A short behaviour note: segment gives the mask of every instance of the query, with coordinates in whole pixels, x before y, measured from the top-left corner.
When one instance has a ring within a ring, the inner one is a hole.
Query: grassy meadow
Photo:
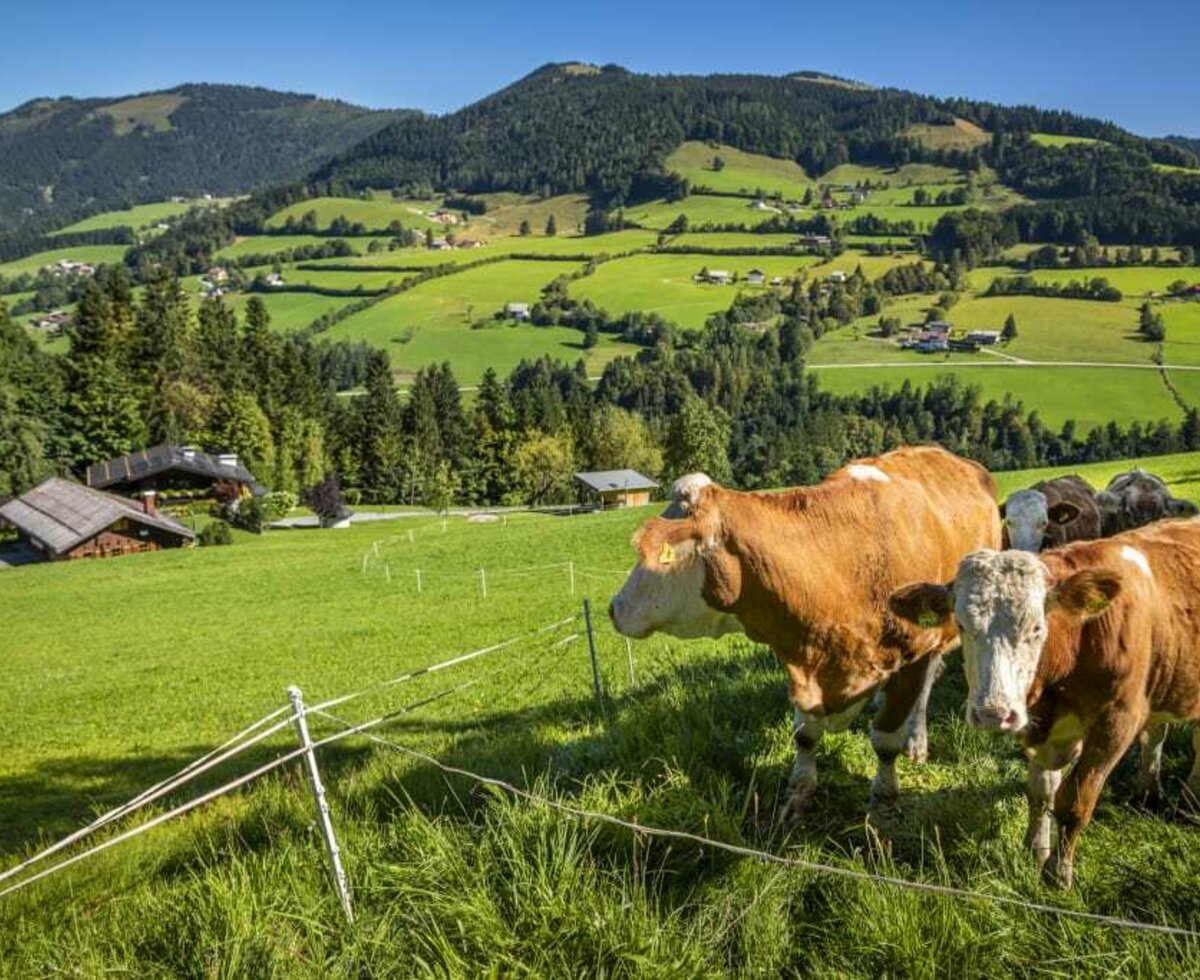
[[[328,882],[307,788],[295,766],[0,901],[0,976],[75,974],[315,976],[410,975],[767,975],[899,976],[1027,974],[1035,962],[1054,975],[1188,975],[1200,968],[1200,946],[990,904],[916,894],[628,834],[506,798],[358,737],[321,750],[321,765],[356,904],[356,924],[345,926]],[[0,768],[0,868],[164,776],[285,700],[284,687],[299,683],[309,704],[573,615],[586,594],[600,610],[631,560],[628,536],[656,507],[571,518],[519,515],[489,525],[415,518],[340,532],[272,532],[225,547],[0,572],[0,604],[17,610],[0,639],[6,674],[0,706],[9,720]],[[818,862],[1150,922],[1200,928],[1199,858],[1193,825],[1174,808],[1151,814],[1133,803],[1129,762],[1116,772],[1080,848],[1074,893],[1046,892],[1024,854],[1023,765],[1011,742],[969,729],[962,718],[963,675],[956,659],[933,695],[930,762],[899,765],[903,795],[898,809],[864,818],[873,760],[863,721],[821,743],[821,786],[811,814],[787,834],[772,819],[791,756],[786,686],[773,657],[740,636],[714,641],[637,641],[632,681],[624,644],[599,616],[596,636],[607,696],[604,712],[593,704],[585,649],[579,639],[557,647],[551,634],[333,710],[351,722],[445,694],[382,727],[383,738],[586,808]],[[1200,456],[1143,460],[1185,496],[1200,496]],[[295,744],[289,731],[213,773],[205,787],[241,773]],[[1186,737],[1176,732],[1167,744],[1166,770],[1171,793],[1191,763]],[[1005,492],[1042,474],[1002,474]],[[1096,483],[1124,464],[1079,469]],[[312,718],[316,738],[335,732],[334,722]],[[576,596],[561,563],[576,562]]]
[[[121,264],[127,248],[120,245],[79,245],[66,248],[48,250],[29,255],[6,263],[0,263],[0,277],[28,274],[36,274],[42,267],[56,263],[64,259],[95,264]]]
[[[804,169],[794,162],[746,152],[723,144],[714,145],[700,141],[687,141],[669,155],[665,162],[666,169],[687,178],[693,187],[702,187],[719,193],[751,195],[761,192],[768,195],[781,195],[788,199],[799,199],[815,184]],[[715,156],[725,161],[721,170],[714,170],[712,165]]]
[[[120,227],[127,227],[137,230],[150,227],[186,213],[190,208],[198,206],[215,206],[216,201],[197,200],[178,202],[167,201],[138,205],[125,209],[106,212],[92,216],[53,232],[54,235],[92,231]]]

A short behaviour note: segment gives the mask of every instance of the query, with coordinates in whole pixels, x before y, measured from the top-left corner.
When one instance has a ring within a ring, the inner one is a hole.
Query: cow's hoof
[[[869,798],[869,809],[874,812],[884,812],[897,810],[899,803],[899,793],[897,788],[879,788],[873,787]]]
[[[778,820],[785,828],[794,825],[805,815],[810,808],[814,797],[815,786],[788,787],[787,797],[778,812]]]
[[[1073,867],[1071,863],[1062,861],[1055,855],[1049,855],[1042,867],[1042,880],[1047,887],[1065,891],[1072,887],[1073,877]]]
[[[928,739],[925,733],[918,734],[914,733],[908,737],[904,747],[904,753],[909,760],[918,763],[924,763],[928,761]]]

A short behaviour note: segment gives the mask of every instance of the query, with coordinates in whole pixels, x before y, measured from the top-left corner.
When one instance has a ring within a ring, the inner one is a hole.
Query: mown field
[[[112,211],[94,215],[56,231],[54,235],[98,230],[125,226],[137,230],[147,228],[183,214],[193,206],[217,206],[218,202],[198,200],[179,202],[166,201],[133,206],[127,209]]]
[[[95,264],[105,263],[118,264],[122,261],[127,248],[119,245],[81,245],[67,248],[49,250],[33,254],[5,263],[0,263],[0,276],[15,276],[25,274],[36,274],[42,267],[56,263],[64,259]]]
[[[638,836],[505,798],[360,738],[321,750],[332,811],[355,894],[357,923],[345,926],[327,881],[307,787],[291,769],[0,901],[0,976],[75,974],[317,976],[442,974],[895,976],[1029,974],[1034,963],[1053,975],[1187,976],[1200,969],[1200,948],[1185,941],[1081,923],[1027,910],[911,893]],[[0,865],[9,865],[39,838],[53,839],[161,777],[284,701],[284,686],[299,683],[311,703],[572,615],[585,593],[601,607],[630,562],[629,534],[654,508],[573,518],[517,516],[489,525],[416,519],[340,532],[273,532],[226,547],[0,573],[0,604],[16,609],[0,639],[7,679],[0,700],[8,725],[0,774]],[[1181,811],[1146,812],[1133,803],[1129,762],[1116,773],[1080,849],[1076,890],[1066,897],[1044,890],[1023,852],[1023,765],[1010,742],[969,729],[962,719],[963,682],[957,661],[934,693],[929,764],[899,763],[904,796],[897,810],[863,820],[873,759],[863,722],[821,744],[822,785],[812,814],[786,835],[771,818],[790,760],[790,723],[782,674],[770,656],[745,640],[635,642],[632,682],[623,642],[599,621],[598,646],[608,697],[604,712],[593,705],[584,647],[541,638],[334,710],[354,722],[459,687],[381,728],[384,738],[586,808],[818,862],[1152,922],[1200,928],[1196,829]],[[1195,454],[1142,461],[1187,497],[1200,495],[1200,459]],[[1185,737],[1175,733],[1166,748],[1170,793],[1191,763]],[[227,779],[295,743],[286,735],[212,775]],[[1120,463],[1080,469],[1097,483]],[[1003,475],[1006,491],[1041,474]],[[577,595],[561,565],[576,562]],[[489,576],[486,600],[477,585],[480,566]],[[336,726],[313,719],[318,738]]]

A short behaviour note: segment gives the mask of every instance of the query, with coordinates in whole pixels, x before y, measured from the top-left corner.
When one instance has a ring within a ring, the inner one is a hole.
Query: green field
[[[423,232],[427,227],[439,232],[444,226],[425,217],[426,212],[440,208],[440,200],[419,200],[395,199],[387,192],[373,192],[369,198],[318,197],[297,202],[275,213],[267,222],[268,227],[282,228],[290,216],[298,223],[308,211],[315,212],[318,227],[327,229],[335,218],[342,217],[352,223],[361,223],[370,230],[381,230],[397,219],[404,228],[415,228]]]
[[[1161,477],[1176,496],[1200,502],[1200,453],[1180,453],[1137,460],[1136,464]],[[1001,497],[1045,479],[1061,474],[1062,468],[1043,468],[1030,470],[996,473],[996,479]],[[1097,488],[1102,488],[1115,476],[1131,469],[1131,461],[1122,460],[1091,464],[1081,464],[1069,467],[1070,472],[1079,474]]]
[[[133,206],[127,209],[112,211],[94,215],[52,233],[53,235],[121,227],[129,227],[135,230],[146,228],[183,214],[192,207],[208,205],[216,206],[217,202],[211,201],[194,200],[182,202],[160,202]]]
[[[564,327],[542,327],[494,320],[494,314],[510,302],[536,303],[542,288],[557,276],[580,267],[575,263],[514,260],[486,265],[426,282],[338,323],[325,335],[332,339],[364,340],[387,351],[394,370],[403,375],[411,375],[422,365],[449,360],[459,380],[465,384],[477,382],[489,365],[504,377],[520,360],[547,355],[569,363],[584,359],[590,375],[598,375],[608,361],[619,354],[636,350],[603,334],[596,349],[583,351],[581,331]]]
[[[241,237],[219,251],[216,257],[220,260],[232,260],[251,255],[277,253],[303,247],[320,246],[327,244],[331,241],[330,237],[311,235],[256,235]],[[357,254],[365,254],[370,238],[347,238],[346,240]],[[382,244],[386,245],[386,239],[377,239]]]
[[[116,245],[80,245],[67,248],[44,251],[26,256],[0,265],[0,276],[15,276],[25,274],[35,274],[44,266],[52,264],[64,259],[95,264],[116,264],[121,262],[127,250],[126,246]]]
[[[1031,133],[1031,140],[1039,145],[1056,148],[1060,148],[1071,145],[1096,145],[1106,142],[1098,139],[1076,136],[1041,133]]]
[[[747,286],[743,284],[719,285],[693,282],[693,277],[704,268],[724,270],[744,276],[750,269],[760,269],[768,276],[795,277],[803,269],[814,266],[820,259],[812,256],[743,256],[679,255],[657,254],[614,260],[598,267],[592,276],[572,282],[569,294],[580,299],[588,299],[615,316],[630,311],[653,312],[681,326],[700,328],[711,314],[727,310],[740,290],[758,290],[769,287]]]
[[[750,195],[761,192],[768,195],[778,194],[788,199],[800,199],[813,185],[813,181],[798,164],[790,160],[784,160],[746,152],[724,145],[713,146],[702,141],[687,141],[668,156],[665,163],[666,169],[687,178],[694,187],[703,187],[717,192]],[[719,172],[712,169],[713,157],[720,157],[725,165]]]
[[[972,287],[980,291],[986,290],[993,280],[1014,274],[1031,276],[1036,282],[1064,284],[1076,281],[1087,281],[1097,278],[1104,278],[1128,299],[1143,299],[1150,293],[1165,294],[1172,283],[1182,281],[1188,284],[1200,282],[1200,269],[1181,267],[1136,267],[1050,269],[1022,270],[1018,273],[994,268],[977,268],[969,274],[968,280]]]
[[[878,367],[813,367],[824,389],[840,394],[862,393],[874,386],[896,388],[908,379],[914,386],[925,386],[942,374],[953,373],[962,383],[979,387],[985,399],[1001,401],[1008,395],[1024,403],[1025,411],[1037,410],[1043,421],[1057,430],[1068,418],[1075,421],[1081,433],[1115,420],[1125,426],[1133,421],[1152,422],[1165,419],[1178,423],[1182,413],[1153,369],[1086,367],[1046,367],[1006,366],[998,361],[968,365],[956,363],[950,372],[939,361],[926,359],[925,363]]]
[[[915,894],[641,837],[508,799],[359,738],[320,750],[330,805],[356,901],[356,924],[346,927],[329,886],[307,786],[293,768],[0,901],[0,973],[7,975],[450,975],[755,975],[920,976],[1025,973],[1034,961],[1062,975],[1184,976],[1200,969],[1196,948],[1164,936],[1140,935],[989,903]],[[55,839],[179,767],[284,701],[284,687],[300,684],[309,704],[572,615],[585,593],[601,608],[630,562],[629,534],[658,507],[574,518],[516,516],[490,525],[412,520],[335,532],[274,532],[225,547],[0,572],[0,605],[17,610],[0,636],[5,752],[0,767],[0,864],[9,864],[38,838]],[[1189,821],[1135,805],[1128,762],[1113,777],[1076,860],[1076,892],[1065,898],[1042,888],[1024,850],[1023,762],[1013,743],[965,726],[961,664],[954,659],[931,704],[931,762],[917,766],[900,759],[900,808],[863,821],[873,757],[863,722],[821,742],[822,785],[812,813],[787,835],[771,819],[792,756],[785,676],[769,655],[738,636],[719,641],[650,640],[634,643],[635,677],[630,681],[624,645],[600,617],[596,634],[609,711],[593,708],[585,647],[538,639],[332,710],[352,722],[441,694],[379,730],[386,739],[592,810],[816,862],[1150,922],[1200,927],[1200,856]],[[214,772],[203,787],[240,774],[296,743],[290,731]],[[1196,499],[1198,456],[1141,461]],[[1165,768],[1172,793],[1192,755],[1182,733],[1168,740]],[[1002,475],[1006,493],[1041,474]],[[1129,464],[1078,469],[1095,481]],[[335,724],[313,717],[316,738],[336,731]],[[576,562],[577,595],[561,565]],[[479,595],[478,568],[487,569],[488,597]]]

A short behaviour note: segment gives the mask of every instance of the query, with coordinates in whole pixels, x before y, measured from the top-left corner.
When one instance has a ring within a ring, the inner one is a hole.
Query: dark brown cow
[[[1143,789],[1152,790],[1157,782],[1156,759],[1168,721],[1200,718],[1200,603],[1196,602],[1200,568],[1200,520],[1160,523],[1103,540],[1076,543],[1038,555],[1016,551],[969,554],[951,585],[922,584],[899,590],[892,600],[893,611],[913,622],[959,623],[969,690],[967,717],[973,725],[1009,731],[1019,739],[1029,760],[1030,825],[1027,839],[1048,883],[1069,888],[1078,837],[1090,820],[1106,777],[1143,729],[1151,739],[1150,754],[1143,754]],[[1200,767],[1194,766],[1187,785],[1200,794]],[[1051,849],[1051,811],[1059,827],[1057,846]],[[1066,780],[1062,770],[1077,762]]]
[[[1104,532],[1106,536],[1148,525],[1152,522],[1168,518],[1197,516],[1198,510],[1193,502],[1173,497],[1162,478],[1136,467],[1135,469],[1112,478],[1104,491],[1095,496],[1102,513]]]
[[[896,586],[915,577],[950,576],[965,553],[1000,543],[1000,527],[993,480],[983,467],[934,447],[903,449],[844,467],[818,486],[777,494],[735,492],[696,475],[680,481],[682,519],[652,518],[634,538],[640,561],[609,609],[618,631],[639,638],[659,630],[682,637],[711,636],[738,630],[771,647],[787,671],[796,718],[797,758],[783,815],[792,817],[804,807],[817,783],[813,750],[824,732],[846,726],[881,686],[886,698],[874,718],[871,739],[880,762],[871,793],[875,802],[893,799],[898,792],[893,761],[907,740],[905,723],[916,703],[926,696],[941,654],[956,641],[953,627],[913,628],[887,614],[887,597]]]
[[[1102,536],[1102,514],[1093,487],[1078,475],[1068,475],[1035,484],[1030,488],[1014,492],[1000,508],[1004,532],[1004,547],[1033,552],[1079,540],[1093,540]]]

